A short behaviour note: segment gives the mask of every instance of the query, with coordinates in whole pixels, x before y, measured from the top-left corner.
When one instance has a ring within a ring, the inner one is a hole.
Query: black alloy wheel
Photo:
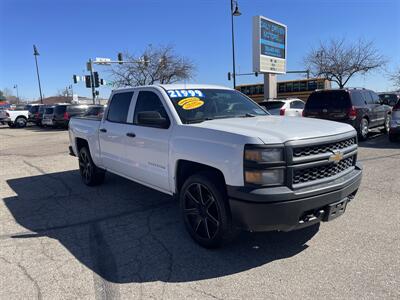
[[[82,179],[85,184],[89,186],[92,186],[100,184],[104,181],[105,171],[98,168],[94,163],[90,155],[89,151],[86,147],[82,147],[79,152],[79,168]]]
[[[202,174],[198,174],[190,177],[185,183],[182,188],[180,197],[181,209],[185,225],[192,238],[200,245],[207,248],[215,248],[220,246],[225,242],[229,241],[232,237],[233,233],[228,205],[225,197],[220,185],[214,184],[219,181],[211,179],[213,175]]]

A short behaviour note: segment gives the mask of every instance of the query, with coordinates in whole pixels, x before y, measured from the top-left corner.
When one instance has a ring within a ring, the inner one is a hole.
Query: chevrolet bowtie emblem
[[[332,162],[334,162],[336,164],[340,162],[342,160],[344,155],[343,154],[341,151],[335,151],[334,154],[329,157],[329,161]]]

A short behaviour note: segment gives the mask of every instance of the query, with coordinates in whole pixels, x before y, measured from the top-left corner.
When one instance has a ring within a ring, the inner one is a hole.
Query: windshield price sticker
[[[182,109],[186,110],[190,110],[198,108],[204,105],[204,102],[197,97],[190,97],[180,100],[178,103],[178,105],[182,107]]]
[[[203,93],[199,90],[170,90],[166,91],[168,92],[170,98],[174,98],[191,97],[204,97]]]

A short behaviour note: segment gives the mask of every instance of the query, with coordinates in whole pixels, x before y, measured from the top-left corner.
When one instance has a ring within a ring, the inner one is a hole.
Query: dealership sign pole
[[[287,41],[287,26],[285,25],[262,16],[253,16],[253,72],[264,73],[264,98],[267,99],[277,98],[277,83],[276,74],[286,74]]]

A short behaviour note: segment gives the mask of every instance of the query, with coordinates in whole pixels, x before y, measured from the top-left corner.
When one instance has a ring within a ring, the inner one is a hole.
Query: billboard
[[[255,16],[253,19],[253,71],[256,72],[267,73],[282,74],[286,73],[287,40],[287,26],[262,16]]]

